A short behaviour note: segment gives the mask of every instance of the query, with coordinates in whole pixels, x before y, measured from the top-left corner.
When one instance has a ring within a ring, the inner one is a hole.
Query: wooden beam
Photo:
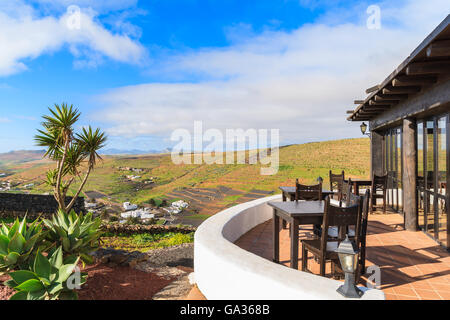
[[[416,140],[417,132],[417,126],[415,120],[407,118],[403,120],[402,148],[403,168],[403,176],[402,180],[403,184],[404,204],[403,210],[404,214],[405,229],[411,231],[418,231],[417,210],[417,196],[416,183],[417,173],[416,169],[417,165],[417,144]]]
[[[373,92],[378,90],[379,89],[379,85],[378,85],[371,87],[367,89],[366,90],[366,94],[369,94]]]
[[[383,94],[411,94],[415,93],[420,92],[421,88],[420,86],[396,87],[389,86],[383,89]]]
[[[346,113],[349,114],[353,114],[354,112],[354,110],[347,110]]]
[[[372,112],[365,112],[358,114],[362,116],[367,116],[372,117],[377,115],[381,113],[382,112],[376,112],[378,113]]]
[[[406,69],[406,74],[409,75],[414,75],[437,74],[449,72],[450,72],[450,61],[432,61],[428,62],[421,62],[411,63]]]
[[[370,100],[369,103],[369,105],[373,106],[382,105],[390,105],[397,104],[398,102],[398,100],[390,100],[376,101]]]
[[[427,57],[446,57],[450,56],[450,40],[443,40],[439,41],[436,41],[429,45],[426,51]]]
[[[392,106],[387,104],[380,104],[382,103],[374,105],[369,105],[368,108],[376,110],[376,109],[383,110],[389,109]]]
[[[399,101],[404,100],[408,98],[408,95],[406,94],[377,94],[379,95],[375,95],[374,100],[377,101],[381,102],[387,100],[394,100]]]
[[[392,81],[392,85],[395,87],[402,86],[423,85],[429,84],[433,84],[437,82],[437,77],[433,76],[409,76],[401,75],[403,76],[398,76],[394,79]]]
[[[392,106],[388,105],[378,105],[376,106],[370,106],[365,110],[367,110],[384,111],[390,108]]]
[[[364,104],[365,100],[354,100],[354,104],[359,104],[357,105]]]

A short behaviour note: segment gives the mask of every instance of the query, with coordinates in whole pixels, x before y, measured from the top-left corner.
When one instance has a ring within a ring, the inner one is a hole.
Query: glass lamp
[[[355,273],[358,266],[358,255],[359,251],[354,242],[349,239],[347,234],[345,240],[341,242],[339,246],[336,251],[338,254],[342,269],[345,274],[345,280],[344,285],[340,286],[337,290],[342,296],[349,298],[359,298],[364,294],[361,290],[356,287],[355,282]]]
[[[363,122],[360,126],[361,131],[363,135],[365,135],[367,131],[367,124],[366,124]]]

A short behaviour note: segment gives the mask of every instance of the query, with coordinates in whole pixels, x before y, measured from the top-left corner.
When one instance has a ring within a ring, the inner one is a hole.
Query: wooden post
[[[403,154],[403,190],[404,200],[403,207],[405,223],[405,229],[411,231],[418,231],[417,204],[417,190],[416,186],[417,172],[417,125],[415,119],[407,118],[403,120],[403,146],[402,150]]]
[[[375,174],[379,176],[380,176],[384,174],[383,166],[384,162],[383,150],[384,140],[383,135],[375,131],[371,131],[371,171],[370,178],[372,178],[374,173]]]

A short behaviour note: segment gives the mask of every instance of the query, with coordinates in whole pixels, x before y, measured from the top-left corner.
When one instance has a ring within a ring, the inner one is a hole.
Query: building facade
[[[358,106],[347,119],[353,121],[369,122],[371,135],[371,174],[388,176],[388,192],[387,197],[388,207],[404,215],[405,228],[409,230],[422,230],[448,249],[450,248],[450,223],[449,219],[450,205],[448,187],[450,183],[449,169],[450,162],[450,21],[450,14],[413,52],[405,61],[380,84],[366,90],[367,98],[358,102]]]

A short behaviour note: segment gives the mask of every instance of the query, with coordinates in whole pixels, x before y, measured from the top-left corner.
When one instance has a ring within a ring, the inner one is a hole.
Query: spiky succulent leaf
[[[31,279],[35,279],[38,280],[36,277],[35,273],[32,272],[27,270],[21,270],[17,271],[9,273],[9,275],[12,279],[16,285],[16,286],[23,283],[24,282]]]
[[[12,300],[22,300],[65,299],[78,296],[68,289],[67,281],[72,274],[79,261],[79,257],[69,264],[63,264],[63,259],[62,248],[59,247],[48,257],[43,256],[40,252],[37,252],[31,271],[23,270],[9,273],[12,279],[8,281],[8,286],[19,292],[10,298]],[[80,274],[80,284],[86,283],[86,274]]]
[[[4,235],[0,235],[0,255],[7,255],[8,253],[8,249],[9,241],[8,237]]]

